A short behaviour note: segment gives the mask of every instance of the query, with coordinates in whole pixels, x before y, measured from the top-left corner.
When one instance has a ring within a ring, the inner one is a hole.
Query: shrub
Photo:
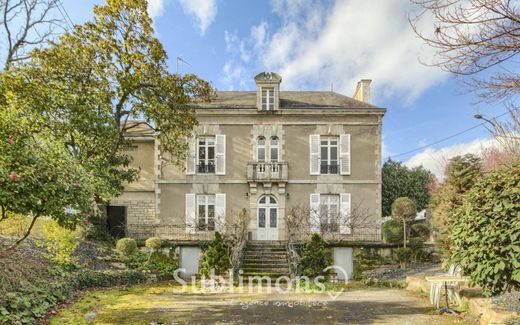
[[[50,220],[44,224],[43,229],[44,240],[38,243],[38,245],[45,248],[49,254],[46,256],[60,264],[68,264],[73,262],[72,255],[79,244],[78,238],[79,234],[79,230],[72,230],[61,227],[56,221]]]
[[[75,274],[76,285],[77,289],[82,289],[96,287],[109,287],[119,285],[129,285],[142,283],[146,282],[147,278],[145,274],[142,272],[134,270],[112,271],[103,271],[81,270]]]
[[[322,238],[319,234],[313,234],[310,240],[306,242],[302,249],[301,254],[301,258],[299,267],[301,275],[312,277],[321,276],[327,276],[331,273],[323,270],[332,264],[332,256],[331,251],[325,248],[325,243]]]
[[[153,251],[155,251],[159,250],[162,246],[162,241],[160,238],[156,237],[149,237],[145,242],[145,246]]]
[[[426,241],[429,238],[430,234],[430,229],[426,224],[422,223],[416,223],[411,226],[411,237],[419,237]]]
[[[355,250],[353,263],[354,268],[352,276],[354,280],[362,280],[364,276],[363,272],[369,270],[376,268],[376,267],[385,263],[384,259],[379,255],[371,250],[363,248]]]
[[[422,238],[418,237],[414,237],[409,239],[408,246],[410,248],[411,252],[411,259],[414,263],[415,262],[424,254],[424,241]]]
[[[214,269],[215,275],[223,274],[231,268],[231,263],[227,246],[222,237],[220,233],[217,232],[213,241],[209,243],[205,252],[202,258],[200,269],[200,273],[205,276],[209,276],[211,273],[211,269]]]
[[[406,227],[408,222],[412,220],[415,216],[417,212],[416,206],[414,202],[410,198],[406,197],[398,197],[393,203],[391,207],[392,215],[393,218],[399,221],[403,224],[403,244],[406,248],[407,238],[407,231]]]
[[[411,261],[413,256],[412,253],[412,249],[411,249],[407,247],[402,247],[395,250],[396,257],[398,262],[399,263],[401,268],[405,268],[409,265]]]
[[[463,197],[462,205],[456,210],[452,219],[453,228],[450,237],[452,244],[452,260],[462,267],[464,274],[470,276],[473,284],[480,285],[486,295],[495,295],[511,289],[520,287],[520,161],[511,166],[507,166],[486,175],[474,185]]]
[[[383,241],[387,243],[389,243],[398,244],[402,242],[402,238],[403,228],[402,224],[399,221],[392,219],[383,223],[382,228],[382,233]]]
[[[135,240],[131,238],[122,238],[117,241],[116,246],[116,250],[124,257],[128,257],[134,254],[137,250],[137,244]]]

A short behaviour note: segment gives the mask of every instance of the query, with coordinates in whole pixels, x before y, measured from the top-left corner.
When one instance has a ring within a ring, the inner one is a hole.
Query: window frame
[[[197,142],[196,169],[197,173],[204,174],[214,174],[216,167],[216,136],[203,136],[201,137],[197,137]],[[210,154],[210,148],[213,148],[213,158],[211,159],[209,158]],[[204,157],[205,158],[201,159],[201,148],[204,148]],[[213,140],[211,145],[208,140]],[[203,145],[201,145],[201,141],[205,141]],[[205,166],[204,169],[200,167]]]
[[[279,147],[280,149],[279,143],[280,145],[280,139],[276,136],[272,136],[269,141],[269,162],[271,162],[276,163],[280,161],[280,152]],[[273,150],[276,150],[276,160],[273,160]],[[276,141],[276,144],[274,145],[273,146],[273,141]]]
[[[274,87],[262,87],[261,90],[261,110],[264,111],[274,111],[275,109],[275,91]]]
[[[339,174],[340,163],[339,156],[340,145],[339,136],[320,136],[319,149],[320,159],[319,157],[320,174],[330,174],[332,175]],[[335,148],[336,154],[336,158],[334,161],[332,158],[332,150]],[[326,149],[326,156],[324,160],[323,154],[323,150],[324,146]],[[328,143],[323,144],[324,140]],[[332,144],[333,140],[337,143]],[[335,161],[335,164],[332,163]],[[325,164],[323,163],[325,160]]]
[[[216,230],[216,194],[197,194],[196,197],[195,207],[196,211],[196,230],[201,232],[212,231]],[[201,207],[203,207],[204,214],[203,218],[201,218]],[[213,206],[212,214],[211,216],[210,207]],[[201,223],[201,219],[203,219],[203,223]]]
[[[340,206],[341,202],[340,195],[338,194],[320,194],[320,209],[319,213],[320,225],[320,230],[325,231],[332,233],[340,233],[340,222],[341,218],[340,216],[341,210]],[[324,225],[328,229],[323,229]],[[322,220],[326,219],[325,224]],[[335,209],[332,207],[335,206]]]

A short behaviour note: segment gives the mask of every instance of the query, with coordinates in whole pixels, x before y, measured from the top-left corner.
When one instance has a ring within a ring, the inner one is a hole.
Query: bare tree
[[[310,238],[313,233],[318,232],[326,242],[355,241],[380,241],[379,224],[367,208],[363,208],[362,201],[352,206],[349,214],[344,216],[332,213],[327,213],[327,216],[323,215],[323,211],[315,211],[309,207],[304,205],[298,205],[289,209],[285,217],[285,221],[287,236],[287,247],[290,261],[291,273],[294,275],[297,271],[300,260],[298,248],[304,241]],[[341,229],[347,230],[345,233]]]
[[[423,10],[409,20],[415,33],[427,44],[436,50],[436,57],[434,61],[427,64],[439,67],[454,74],[463,76],[474,75],[493,67],[502,68],[488,76],[480,78],[472,78],[469,83],[474,89],[479,91],[483,99],[489,100],[506,99],[520,92],[520,79],[515,69],[510,71],[507,66],[520,51],[520,14],[518,6],[518,2],[509,0],[409,0]],[[422,30],[423,23],[422,19],[434,16],[430,32]]]
[[[64,20],[53,16],[60,4],[59,0],[0,0],[0,24],[2,29],[3,37],[2,43],[5,43],[4,64],[4,70],[8,69],[15,63],[29,58],[29,54],[30,50],[46,43],[55,35],[56,29],[63,25]]]
[[[244,250],[247,241],[248,227],[250,220],[250,215],[246,209],[242,209],[239,213],[230,218],[221,226],[223,237],[227,244],[229,249],[229,254],[232,268],[234,272],[237,272],[241,264]]]

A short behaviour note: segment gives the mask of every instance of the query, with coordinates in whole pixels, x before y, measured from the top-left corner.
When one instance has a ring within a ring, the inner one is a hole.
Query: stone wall
[[[126,236],[138,239],[146,239],[155,235],[155,228],[158,221],[156,213],[155,196],[153,192],[125,192],[123,195],[115,199],[111,200],[110,205],[115,206],[126,206]]]

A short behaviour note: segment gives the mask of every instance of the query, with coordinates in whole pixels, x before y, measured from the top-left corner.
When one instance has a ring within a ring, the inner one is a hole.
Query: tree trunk
[[[403,226],[404,231],[403,232],[403,239],[404,239],[403,243],[403,247],[406,248],[406,229],[407,231],[406,226],[406,221],[404,221],[403,224],[404,228]]]
[[[40,213],[39,213],[35,215],[32,220],[24,235],[20,238],[12,245],[8,248],[11,249],[18,245],[24,240],[28,237],[36,221],[40,215]]]

